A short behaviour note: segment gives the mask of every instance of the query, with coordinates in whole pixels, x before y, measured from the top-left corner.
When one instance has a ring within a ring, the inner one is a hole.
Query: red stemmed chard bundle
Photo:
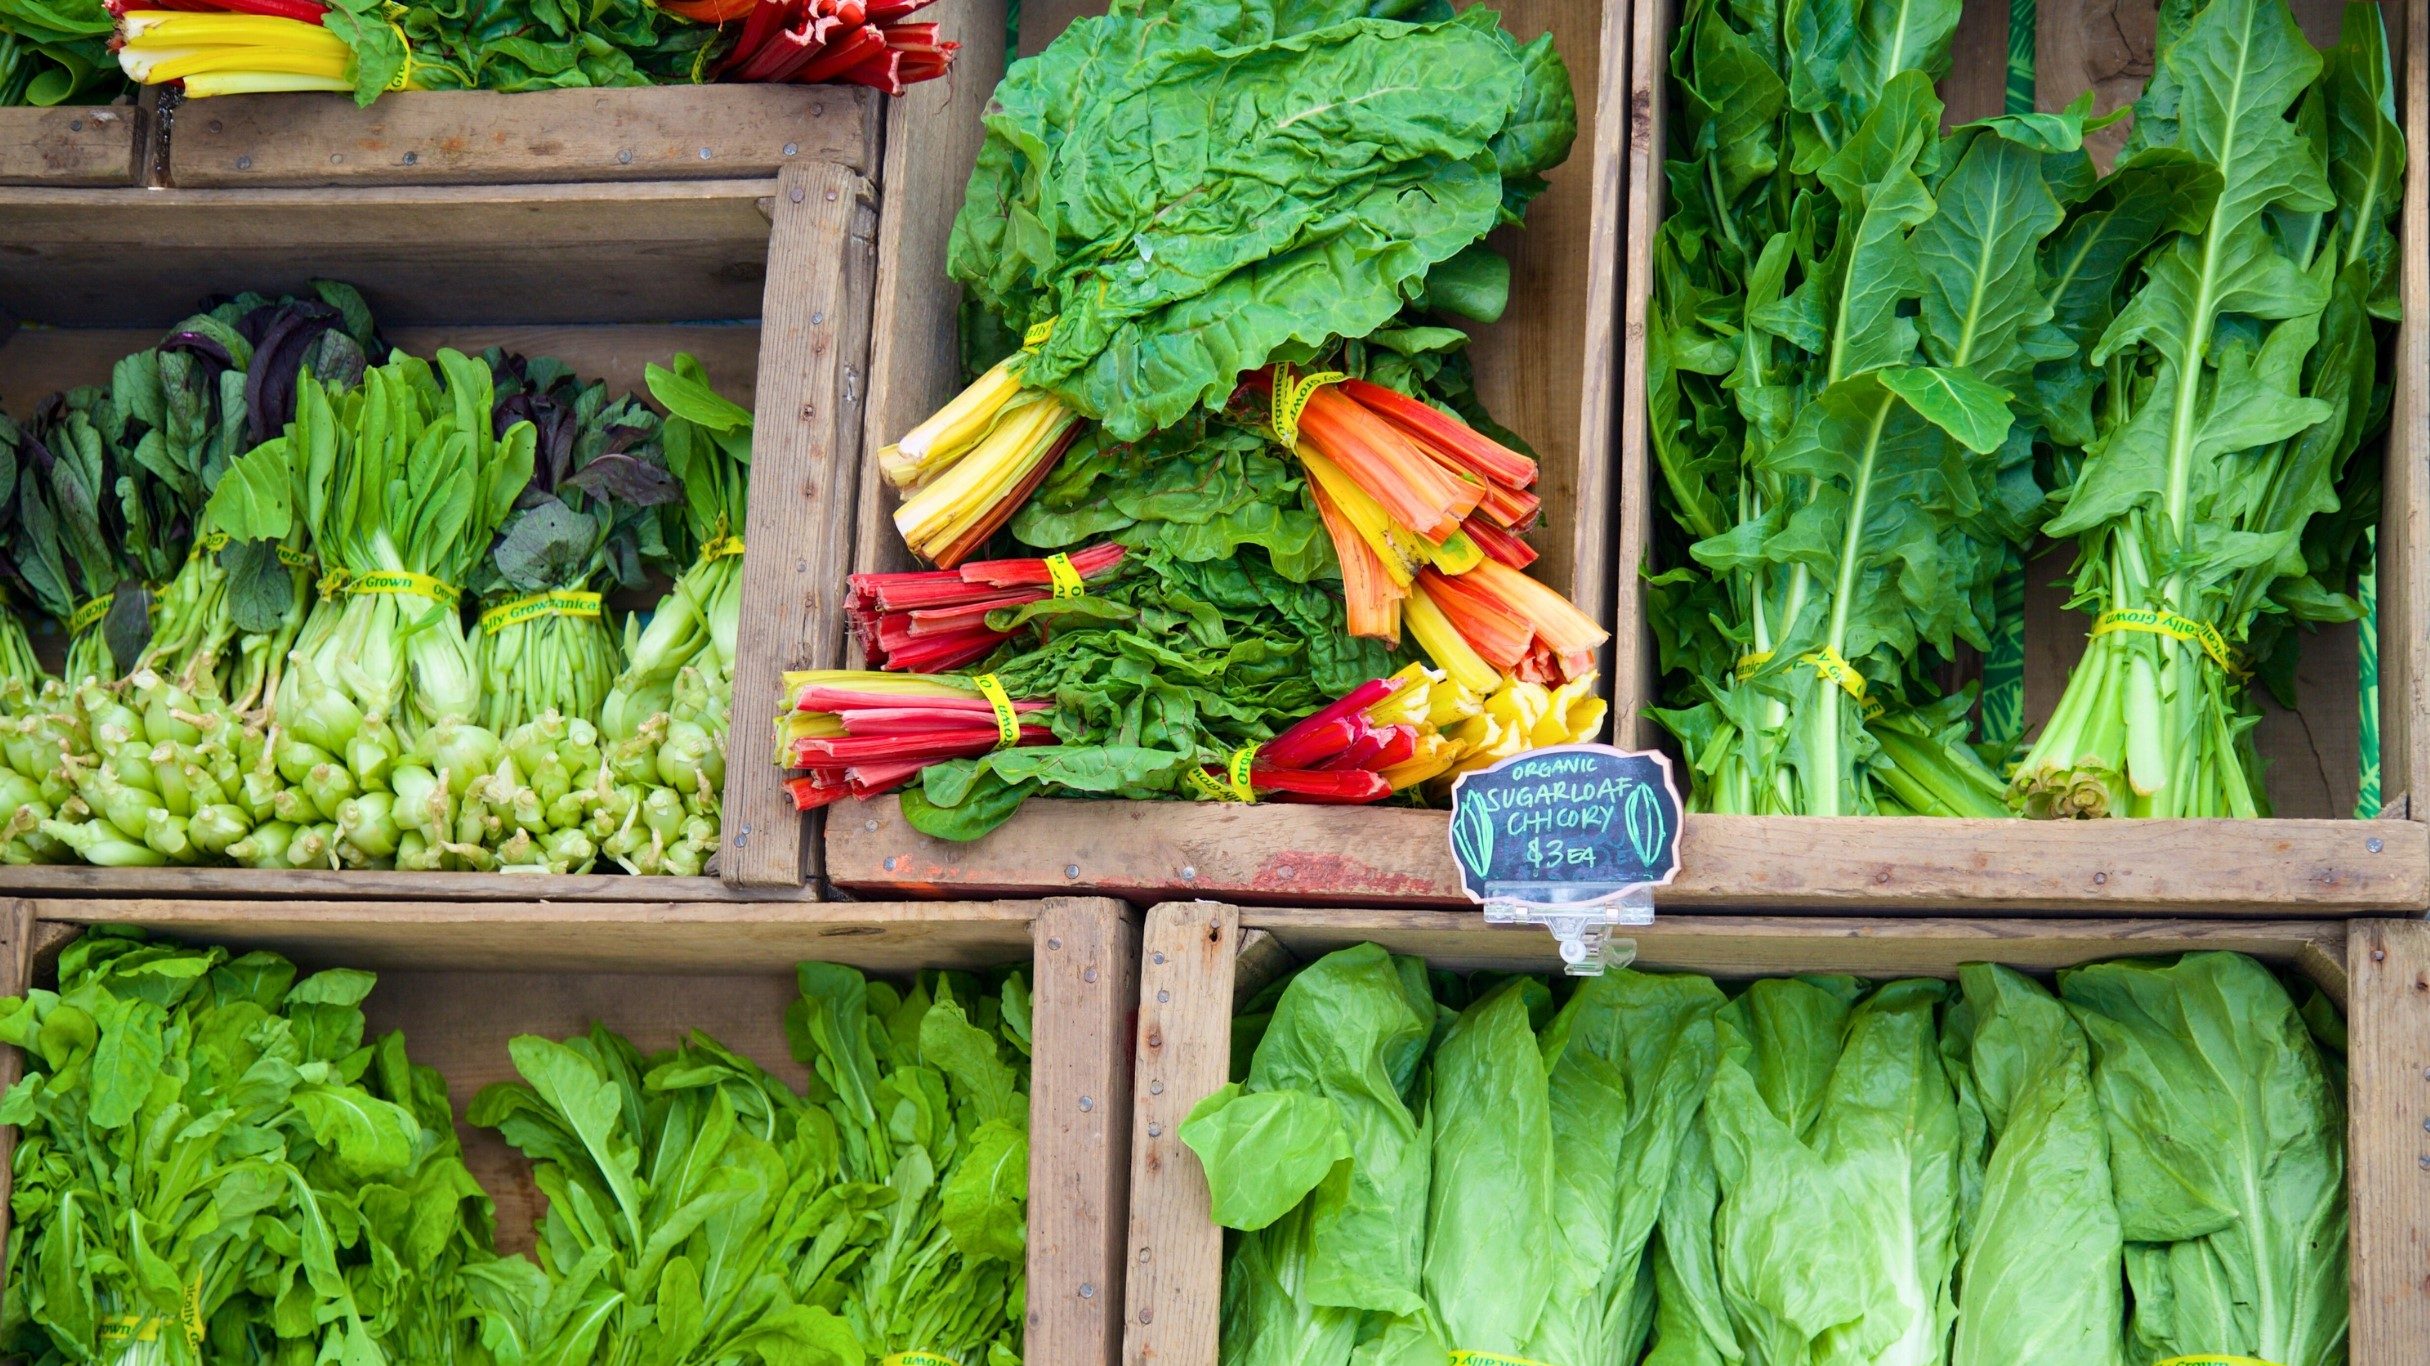
[[[1013,634],[988,628],[987,614],[1055,597],[1058,577],[1048,557],[969,562],[955,569],[850,575],[845,610],[871,667],[914,674],[948,672],[984,658]],[[1100,580],[1116,571],[1127,553],[1121,545],[1107,543],[1069,554],[1065,586]]]
[[[1007,745],[996,706],[979,688],[959,678],[842,670],[813,670],[785,676],[793,708],[778,724],[778,763],[805,773],[786,783],[799,811],[818,808],[847,796],[863,799],[900,788],[934,762],[980,756]],[[1053,743],[1055,737],[1039,716],[1051,708],[1046,700],[1008,700],[1018,747]]]
[[[722,80],[758,83],[853,82],[899,96],[909,85],[943,76],[949,70],[959,43],[940,39],[938,23],[904,21],[933,0],[670,0],[662,7],[681,16],[707,23],[743,22],[741,34],[715,73]]]

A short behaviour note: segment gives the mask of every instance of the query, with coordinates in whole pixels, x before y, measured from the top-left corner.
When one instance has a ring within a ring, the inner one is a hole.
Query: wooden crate
[[[747,525],[737,697],[774,698],[782,669],[836,664],[844,631],[838,604],[855,501],[874,258],[875,186],[853,165],[815,160],[753,178],[639,183],[235,190],[0,190],[0,319],[38,325],[0,332],[0,395],[22,405],[53,389],[105,379],[115,358],[148,345],[207,294],[304,289],[312,278],[341,279],[362,289],[391,342],[422,354],[444,344],[472,351],[493,344],[557,357],[622,389],[641,390],[644,364],[689,349],[738,401],[756,404],[757,428]],[[0,894],[331,895],[462,898],[723,896],[715,879],[653,880],[644,892],[617,875],[527,881],[516,875],[459,875],[442,885],[403,875],[114,873],[81,868],[0,868]],[[797,897],[812,846],[773,766],[758,761],[764,701],[745,701],[726,788],[724,877]]]
[[[150,101],[106,105],[44,108],[18,107],[0,108],[0,186],[31,185],[86,187],[141,185],[153,161],[154,112]]]
[[[1494,6],[1520,38],[1550,31],[1569,68],[1578,105],[1579,139],[1519,231],[1501,230],[1491,241],[1513,260],[1512,307],[1500,324],[1473,330],[1479,394],[1495,418],[1534,445],[1542,459],[1543,525],[1529,539],[1542,554],[1533,571],[1599,618],[1608,609],[1615,474],[1611,463],[1626,69],[1622,59],[1623,11],[1589,0],[1512,0]],[[958,895],[986,883],[1028,896],[1097,887],[1147,899],[1192,894],[1356,900],[1388,895],[1457,902],[1445,814],[1262,806],[1215,809],[1193,803],[1031,802],[1006,826],[971,846],[931,840],[908,829],[892,797],[831,807],[825,815],[827,874],[833,885],[873,895]],[[998,0],[952,0],[946,28],[963,42],[952,90],[917,89],[889,125],[867,448],[895,440],[957,391],[964,381],[956,331],[957,292],[945,272],[947,239],[983,134],[978,119],[1002,58],[975,49],[1003,20]],[[855,570],[886,571],[913,567],[889,516],[898,497],[878,479],[862,481]],[[1090,0],[1029,0],[1021,6],[1020,49],[1037,52],[1074,18],[1103,11]]]
[[[1962,963],[1990,960],[2037,972],[2117,956],[2213,949],[2247,953],[2316,982],[2347,1013],[2352,1290],[2354,1366],[2411,1366],[2430,1342],[2430,1091],[2430,924],[2412,920],[2221,922],[2150,920],[1849,919],[1668,917],[1635,934],[1639,965],[1738,978],[1807,972],[1950,977]],[[1192,1107],[1229,1080],[1232,1005],[1292,966],[1367,940],[1449,969],[1554,972],[1560,962],[1545,932],[1422,911],[1259,910],[1195,901],[1158,905],[1147,916],[1140,983],[1124,1356],[1130,1366],[1213,1366],[1217,1356],[1224,1232],[1211,1222],[1204,1171],[1176,1134]]]
[[[2267,821],[2038,823],[1690,816],[1680,904],[1763,907],[1790,901],[1827,910],[2011,909],[2339,914],[2418,910],[2430,903],[2430,811],[2411,794],[2430,780],[2430,639],[2415,626],[2430,592],[2423,454],[2430,444],[2430,290],[2424,275],[2430,232],[2430,190],[2421,153],[2430,146],[2430,13],[2421,0],[2389,0],[2386,14],[2411,156],[2403,197],[2405,321],[2394,344],[2396,395],[2386,457],[2386,510],[2379,530],[2380,726],[2384,820],[2353,821],[2359,735],[2354,630],[2328,630],[2306,639],[2295,712],[2267,703],[2258,739],[2276,818]],[[1630,17],[1631,109],[1625,309],[1613,694],[1620,743],[1652,747],[1665,737],[1642,713],[1661,696],[1640,571],[1650,564],[1660,476],[1646,440],[1644,341],[1654,235],[1665,211],[1669,51],[1677,0],[1635,0]],[[2148,0],[2040,0],[2036,65],[2040,106],[2055,110],[2090,88],[2104,110],[2133,100],[2151,69],[2155,6]],[[2029,565],[2025,695],[2028,726],[2047,718],[2084,643],[2085,616],[2063,610],[2071,548],[2062,547]],[[1951,76],[1940,83],[1952,123],[2002,112],[2008,6],[2004,0],[1965,0]],[[2342,0],[2291,0],[2314,43],[2334,42]],[[2095,138],[2102,156],[2119,144],[2122,127]]]
[[[168,102],[163,116],[168,184],[182,188],[243,188],[724,179],[775,175],[787,165],[830,162],[868,176],[876,164],[881,97],[874,90],[852,86],[683,85],[619,89],[577,89],[508,94],[475,91],[407,92],[385,95],[367,109],[339,94],[252,95]]]
[[[373,1030],[403,1029],[413,1061],[441,1069],[460,1117],[481,1086],[513,1078],[505,1042],[519,1033],[565,1038],[601,1021],[646,1049],[668,1047],[699,1027],[800,1088],[807,1074],[789,1055],[783,1024],[799,961],[839,961],[873,973],[1030,964],[1034,994],[1027,1320],[1028,1359],[1066,1366],[1110,1366],[1119,1349],[1120,1261],[1130,1119],[1128,1033],[1136,1004],[1137,916],[1117,903],[1080,898],[1029,902],[774,908],[675,902],[574,908],[441,903],[377,905],[335,902],[249,906],[174,900],[0,902],[0,995],[54,978],[56,949],[89,923],[132,924],[179,940],[275,950],[309,966],[350,966],[378,971],[381,982],[365,1006]],[[527,1250],[544,1204],[524,1159],[493,1133],[459,1124],[469,1166],[498,1204],[500,1250]],[[23,1065],[16,1049],[0,1049],[0,1079],[13,1084]],[[16,1132],[0,1129],[0,1184]]]

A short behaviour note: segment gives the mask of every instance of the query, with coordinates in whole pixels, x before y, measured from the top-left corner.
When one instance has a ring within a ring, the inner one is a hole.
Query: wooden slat
[[[620,392],[645,393],[643,376],[647,363],[665,364],[675,352],[689,352],[701,360],[722,393],[748,406],[756,390],[758,328],[751,322],[693,324],[496,324],[383,327],[388,343],[424,357],[443,346],[473,352],[495,344],[531,356],[553,356]],[[116,360],[156,344],[163,334],[160,328],[27,328],[0,339],[0,400],[23,409],[43,394],[107,381]]]
[[[179,899],[23,899],[42,921],[66,924],[134,924],[192,940],[258,943],[316,962],[345,962],[372,968],[481,971],[523,970],[721,973],[768,970],[812,956],[875,970],[900,971],[922,966],[978,966],[1020,956],[1041,903],[973,903],[836,905],[672,902],[613,904],[315,901],[242,903]]]
[[[1139,941],[1136,924],[1126,911],[1108,904],[1064,902],[1041,909],[1034,924],[1035,1056],[1031,1079],[1031,1161],[1025,1357],[1032,1361],[1111,1366],[1120,1349],[1123,1264],[1121,1258],[1132,1121],[1128,1043],[1137,1000]]]
[[[2304,821],[2100,822],[1947,821],[1897,818],[1768,818],[1691,815],[1682,837],[1680,880],[1656,895],[1664,911],[1771,909],[1903,914],[1946,911],[2073,911],[2255,916],[2361,914],[2420,908],[2430,900],[2430,830],[2411,822]],[[931,839],[908,828],[893,797],[831,809],[827,837],[828,876],[838,888],[899,895],[1032,895],[1081,889],[1142,899],[1199,894],[1253,902],[1348,904],[1389,899],[1424,905],[1462,905],[1443,812],[1290,806],[1217,807],[1188,803],[1033,801],[989,837],[964,844]]]
[[[1625,190],[1628,204],[1624,269],[1618,511],[1616,537],[1611,689],[1613,739],[1623,747],[1652,747],[1661,730],[1644,712],[1658,700],[1658,664],[1641,575],[1659,567],[1653,558],[1654,456],[1649,444],[1645,340],[1651,316],[1654,236],[1668,206],[1663,171],[1667,134],[1667,59],[1675,12],[1673,0],[1629,0],[1629,137]]]
[[[1640,966],[1734,978],[1812,973],[1953,977],[1966,962],[1994,961],[2036,972],[2126,955],[2213,950],[2239,952],[2302,969],[2342,1003],[2347,991],[2346,955],[2351,926],[2377,922],[1935,918],[1931,919],[1658,916],[1655,925],[1624,932]],[[1264,934],[1303,963],[1341,946],[1371,939],[1453,970],[1559,971],[1561,964],[1553,938],[1540,928],[1487,925],[1479,915],[1448,916],[1422,911],[1247,908],[1239,914],[1244,934]]]
[[[2401,15],[2402,32],[2396,35],[2408,153],[2403,196],[2401,278],[2403,313],[2395,348],[2396,373],[2382,519],[2378,534],[2380,567],[2378,589],[2382,793],[2392,807],[2404,811],[2404,798],[2430,786],[2430,634],[2420,629],[2423,611],[2430,610],[2430,440],[2430,272],[2430,96],[2430,3],[2406,0],[2402,6],[2382,6],[2392,21]],[[2418,798],[2410,814],[2416,820],[2430,817]]]
[[[165,868],[107,869],[74,865],[0,866],[0,896],[126,898],[270,901],[344,897],[352,901],[460,901],[540,904],[582,902],[666,902],[672,900],[793,900],[800,896],[794,889],[732,889],[714,878],[638,877],[617,873],[570,875],[427,872]]]
[[[1241,914],[1230,906],[1201,902],[1159,905],[1149,912],[1143,946],[1136,1059],[1124,1360],[1127,1366],[1212,1366],[1217,1359],[1223,1235],[1209,1215],[1210,1199],[1203,1169],[1180,1141],[1177,1128],[1198,1102],[1228,1079],[1234,971],[1241,940]]]
[[[815,836],[782,787],[783,772],[748,751],[763,719],[779,710],[783,670],[837,664],[844,630],[841,599],[851,564],[851,531],[859,470],[874,263],[875,193],[863,177],[841,166],[790,166],[780,181],[761,328],[760,373],[741,600],[742,631],[735,666],[734,712],[741,751],[727,770],[720,869],[727,882],[747,886],[797,886],[816,855]]]
[[[2356,1363],[2419,1361],[2430,1338],[2430,926],[2418,921],[2356,921],[2348,950],[2353,992],[2348,1016],[2348,1062],[2351,1096],[2348,1165],[2352,1199],[2353,1359]]]
[[[31,967],[36,934],[36,921],[31,905],[21,902],[0,904],[0,997],[22,996],[32,985]],[[13,1046],[0,1046],[0,1095],[14,1087],[23,1074],[24,1054]],[[15,1125],[0,1126],[0,1182],[13,1168],[13,1157],[19,1133]],[[0,1285],[6,1284],[6,1258],[10,1220],[9,1202],[0,1199]]]
[[[335,94],[233,96],[186,103],[177,111],[168,142],[169,182],[184,189],[656,180],[774,175],[787,164],[827,160],[866,175],[875,165],[880,94],[855,86],[677,85],[504,94],[472,91],[412,92],[385,96],[368,108]]]
[[[147,122],[133,104],[96,107],[36,108],[0,108],[0,185],[91,186],[127,186],[140,183],[141,146]]]
[[[312,278],[336,278],[357,285],[385,324],[673,322],[750,318],[760,312],[769,241],[766,201],[776,182],[756,179],[610,185],[284,190],[112,190],[0,189],[0,314],[62,326],[161,328],[184,317],[198,297],[214,293],[301,291]]]
[[[880,182],[885,201],[879,224],[875,313],[871,342],[870,391],[864,449],[874,451],[902,436],[956,393],[963,375],[958,324],[960,292],[946,274],[947,242],[984,132],[979,114],[1006,65],[1004,8],[1000,0],[942,0],[930,10],[961,43],[952,79],[923,83],[887,106],[884,164]],[[854,536],[856,571],[885,571],[910,568],[910,557],[890,519],[899,497],[882,477],[861,480]]]

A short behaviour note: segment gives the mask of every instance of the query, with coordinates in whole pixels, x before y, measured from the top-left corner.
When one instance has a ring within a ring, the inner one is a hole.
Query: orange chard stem
[[[1483,485],[1465,482],[1443,468],[1418,445],[1375,414],[1338,392],[1339,385],[1328,385],[1315,390],[1300,417],[1300,436],[1337,463],[1402,525],[1439,544],[1478,503]]]
[[[1463,523],[1463,528],[1488,558],[1522,571],[1538,558],[1538,552],[1517,536],[1490,521],[1481,510]]]
[[[1515,490],[1529,489],[1537,479],[1537,462],[1496,442],[1457,418],[1421,401],[1363,380],[1347,379],[1339,385],[1346,396],[1373,411],[1402,432],[1448,457],[1455,465],[1480,478]]]
[[[1400,639],[1402,590],[1389,574],[1379,556],[1320,483],[1311,478],[1307,486],[1335,548],[1342,573],[1347,625],[1351,636],[1384,640],[1397,645]]]
[[[1417,586],[1451,622],[1464,640],[1489,664],[1505,675],[1512,671],[1526,655],[1536,633],[1528,620],[1477,582],[1475,573],[1449,577],[1430,567],[1420,572]]]

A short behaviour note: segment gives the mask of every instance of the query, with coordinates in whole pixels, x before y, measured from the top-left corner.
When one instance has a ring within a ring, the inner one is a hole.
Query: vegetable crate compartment
[[[844,626],[823,588],[847,572],[872,276],[875,188],[854,165],[805,159],[753,178],[611,184],[233,190],[0,188],[0,316],[26,325],[0,335],[0,391],[20,405],[59,389],[106,380],[115,359],[149,346],[208,295],[306,290],[313,279],[341,280],[360,289],[391,344],[425,357],[443,345],[472,353],[490,345],[561,360],[619,392],[642,392],[644,367],[689,351],[723,392],[757,411],[744,555],[737,696],[774,697],[782,668],[833,665]],[[0,869],[0,886],[21,893],[482,900],[714,898],[729,894],[715,879],[332,871],[269,874],[35,866]],[[798,897],[805,838],[776,772],[762,762],[738,762],[728,770],[721,846],[728,856],[745,847],[792,876],[760,879]],[[753,759],[762,740],[747,723],[738,744]]]
[[[142,183],[151,161],[153,114],[149,101],[101,106],[0,108],[0,186],[30,185],[73,187],[130,186]]]
[[[1992,961],[2037,974],[2096,960],[2210,949],[2242,953],[2313,982],[2345,1012],[2347,1021],[2352,1362],[2364,1366],[2418,1362],[2430,1333],[2430,1178],[2424,1178],[2423,1130],[2430,1100],[2430,925],[2408,920],[2272,921],[1861,919],[1666,917],[1634,934],[1638,967],[1691,971],[1723,979],[1798,974],[1953,977],[1961,964]],[[1225,1235],[1211,1220],[1204,1170],[1177,1135],[1194,1106],[1229,1081],[1234,1007],[1289,969],[1367,941],[1447,969],[1555,973],[1561,964],[1549,936],[1533,928],[1497,928],[1423,911],[1260,910],[1196,901],[1156,906],[1147,915],[1141,970],[1124,1354],[1131,1366],[1212,1366],[1217,1359]]]
[[[993,834],[965,845],[926,838],[904,823],[896,797],[840,802],[825,812],[827,874],[836,886],[871,895],[1050,894],[1084,888],[1145,900],[1202,893],[1249,900],[1461,902],[1443,811],[1292,805],[1033,800]],[[1616,372],[1621,161],[1625,128],[1624,12],[1584,0],[1513,0],[1493,6],[1520,41],[1549,31],[1569,67],[1578,107],[1578,142],[1518,231],[1501,230],[1487,241],[1512,259],[1511,306],[1500,323],[1475,329],[1471,347],[1482,404],[1542,457],[1543,520],[1531,540],[1542,556],[1530,571],[1595,617],[1604,617],[1612,562],[1611,388]],[[963,387],[955,298],[945,270],[948,236],[982,138],[980,99],[947,97],[943,85],[982,91],[1002,70],[974,40],[1002,29],[1002,7],[989,0],[962,0],[944,19],[963,44],[953,81],[914,88],[890,118],[883,180],[890,192],[880,225],[880,282],[873,340],[866,449],[897,439]],[[880,573],[913,567],[889,518],[897,496],[874,477],[863,481],[853,570]],[[1022,4],[1020,52],[1033,54],[1096,4]]]
[[[316,93],[230,96],[168,103],[164,115],[168,184],[182,188],[491,184],[591,181],[635,181],[772,176],[787,165],[830,162],[866,175],[876,161],[880,95],[854,86],[688,85],[519,92],[416,91],[387,95],[365,109],[348,96]]]
[[[1052,898],[1036,902],[789,908],[673,903],[621,906],[291,903],[245,907],[177,900],[17,901],[0,908],[0,995],[51,982],[59,948],[89,923],[130,924],[178,941],[277,951],[308,968],[343,966],[376,971],[380,982],[365,1005],[372,1034],[403,1028],[413,1060],[445,1074],[473,1174],[498,1201],[500,1250],[528,1249],[543,1202],[525,1160],[492,1132],[463,1124],[465,1108],[482,1086],[514,1077],[505,1044],[519,1033],[565,1039],[598,1021],[648,1050],[670,1047],[698,1028],[766,1066],[798,1090],[805,1072],[790,1056],[783,1024],[799,961],[839,962],[876,975],[1028,964],[1033,974],[1027,1359],[1067,1366],[1112,1362],[1118,1350],[1119,1251],[1130,1116],[1127,1047],[1138,961],[1136,915],[1112,901]],[[10,1048],[0,1070],[13,1083],[22,1059]]]
[[[2234,821],[2027,821],[1690,815],[1683,838],[1681,881],[1660,895],[1667,906],[1714,909],[1795,907],[1886,913],[1936,910],[2286,915],[2417,911],[2430,901],[2430,814],[2411,793],[2430,779],[2430,642],[2416,627],[2430,572],[2424,541],[2426,402],[2430,397],[2430,294],[2422,264],[2430,229],[2422,150],[2430,144],[2430,95],[2424,88],[2426,8],[2418,2],[2383,5],[2409,157],[2402,201],[2404,321],[2393,345],[2394,403],[2386,450],[2385,511],[2378,526],[2379,680],[2383,820],[2353,820],[2361,739],[2355,628],[2330,628],[2305,637],[2294,712],[2266,702],[2255,743],[2266,762],[2273,818]],[[1652,304],[1654,236],[1669,207],[1664,165],[1673,92],[1669,64],[1681,6],[1674,0],[1640,0],[1631,8],[1631,108],[1624,358],[1613,709],[1621,745],[1652,746],[1668,738],[1643,712],[1661,698],[1646,584],[1663,478],[1648,442],[1646,332]],[[2053,111],[2090,89],[2103,110],[2133,100],[2151,72],[2155,7],[2047,0],[2038,6],[2038,106]],[[2072,544],[2028,564],[2023,708],[2028,736],[2048,719],[2085,640],[2088,616],[2064,610]],[[2002,112],[2008,5],[1967,0],[1956,33],[1952,73],[1938,82],[1950,125]],[[2294,0],[2292,9],[2315,47],[2335,42],[2342,6],[2333,0]],[[2097,158],[2117,147],[2122,128],[2092,138]]]

